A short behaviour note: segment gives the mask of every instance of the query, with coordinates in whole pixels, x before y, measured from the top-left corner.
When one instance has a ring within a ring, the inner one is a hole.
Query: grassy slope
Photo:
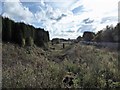
[[[111,52],[104,50],[96,49],[95,47],[89,46],[85,46],[77,44],[73,45],[66,45],[65,49],[62,48],[62,45],[58,44],[59,45],[53,45],[49,44],[49,49],[46,51],[40,48],[36,47],[37,46],[23,48],[16,45],[3,43],[3,50],[2,48],[3,56],[2,58],[3,62],[3,87],[15,87],[13,88],[19,87],[23,88],[24,87],[31,87],[35,88],[36,87],[38,88],[42,87],[46,88],[51,87],[51,88],[56,87],[68,87],[67,83],[63,83],[63,80],[70,71],[72,73],[71,77],[74,77],[73,82],[74,83],[71,87],[79,88],[80,87],[100,87],[102,88],[108,86],[106,85],[107,83],[105,82],[108,82],[109,87],[116,87],[120,86],[120,79],[118,71],[118,53],[116,52]]]

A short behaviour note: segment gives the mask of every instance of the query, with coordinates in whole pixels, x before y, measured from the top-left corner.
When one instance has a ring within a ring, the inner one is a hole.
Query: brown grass
[[[111,52],[104,50],[96,49],[95,47],[91,46],[86,46],[77,44],[71,45],[67,44],[64,50],[62,47],[62,44],[57,44],[52,46],[49,42],[49,46],[48,50],[44,50],[36,46],[28,47],[19,47],[18,45],[7,43],[3,43],[3,47],[2,51],[3,55],[2,60],[3,64],[3,70],[2,75],[3,73],[3,78],[2,82],[3,84],[3,88],[26,88],[30,87],[35,88],[56,88],[60,87],[60,88],[64,87],[64,88],[69,86],[68,85],[68,84],[63,82],[63,80],[68,73],[69,72],[73,74],[74,74],[73,85],[69,87],[80,88],[84,87],[85,88],[90,87],[88,88],[97,87],[101,88],[108,87],[120,87],[120,75],[118,71],[118,52]],[[50,48],[53,48],[54,46],[55,50]]]

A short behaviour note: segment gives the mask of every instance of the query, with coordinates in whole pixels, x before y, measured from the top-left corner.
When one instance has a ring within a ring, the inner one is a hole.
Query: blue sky
[[[2,7],[2,13],[0,8],[0,14],[1,12],[2,16],[8,17],[16,21],[20,22],[20,21],[24,22],[28,24],[34,25],[35,27],[39,27],[43,28],[48,31],[49,31],[51,40],[53,38],[63,38],[67,39],[69,38],[74,39],[83,34],[84,31],[91,31],[96,32],[106,27],[106,25],[110,25],[112,24],[115,26],[117,24],[118,20],[118,1],[120,0],[68,0],[70,1],[66,0],[2,0],[3,3],[1,4],[0,2],[0,7]]]

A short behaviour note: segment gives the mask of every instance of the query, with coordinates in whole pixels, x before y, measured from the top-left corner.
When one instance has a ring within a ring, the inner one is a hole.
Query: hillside
[[[57,44],[51,45],[53,44],[49,43],[49,47],[45,50],[34,45],[30,47],[26,46],[27,47],[21,47],[16,44],[7,43],[3,43],[2,46],[2,54],[3,52],[2,59],[2,64],[3,70],[2,74],[3,78],[2,82],[3,88],[54,88],[95,88],[116,87],[120,87],[120,74],[118,71],[118,66],[119,62],[118,61],[119,57],[118,52],[111,52],[107,50],[103,49],[98,49],[92,46],[83,45],[77,44],[65,44],[65,48],[62,47],[62,44]]]

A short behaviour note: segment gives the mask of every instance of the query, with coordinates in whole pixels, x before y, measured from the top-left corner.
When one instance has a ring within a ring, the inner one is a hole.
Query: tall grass
[[[8,44],[4,44],[3,42],[3,50],[2,48],[3,56],[3,81],[2,79],[3,84],[3,88],[106,88],[110,87],[113,88],[120,87],[120,74],[118,71],[118,53],[116,52],[111,52],[104,50],[96,49],[95,47],[91,46],[85,46],[77,44],[69,47],[69,46],[61,51],[59,51],[56,47],[56,50],[51,50],[45,51],[40,48],[33,46],[29,48],[25,47],[20,47],[16,45]],[[62,81],[67,77],[71,77],[74,79],[70,80],[74,83],[70,85],[69,86],[70,78],[68,81],[64,82]],[[56,60],[60,60],[57,63]],[[59,49],[61,48],[58,45]],[[60,57],[58,59],[57,55],[58,56]]]

